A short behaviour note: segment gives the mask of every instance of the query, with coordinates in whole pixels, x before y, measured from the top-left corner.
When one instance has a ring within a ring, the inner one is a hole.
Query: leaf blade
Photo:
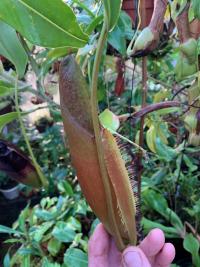
[[[14,64],[18,73],[19,77],[23,77],[28,59],[26,53],[23,48],[20,42],[14,29],[5,23],[1,21],[0,22],[0,54],[2,55]]]
[[[119,17],[120,12],[122,3],[122,0],[104,0],[104,6],[107,19],[108,23],[108,30],[111,31],[115,26]]]
[[[17,112],[12,112],[2,115],[0,115],[0,132],[1,132],[5,125],[11,122],[16,119],[18,119],[18,115]]]
[[[75,248],[69,248],[64,255],[64,263],[67,264],[68,267],[74,267],[72,266],[81,267],[86,267],[88,266],[88,262],[86,253],[85,253],[79,249]]]
[[[20,1],[10,0],[11,1],[2,0],[0,3],[0,18],[12,26],[18,31],[32,43],[38,45],[46,47],[51,47],[53,48],[66,46],[73,47],[81,47],[85,45],[88,41],[88,37],[82,30],[78,24],[75,16],[71,8],[66,4],[63,1],[57,0],[52,1],[46,0],[41,1],[37,0],[33,1],[29,0],[18,0]]]

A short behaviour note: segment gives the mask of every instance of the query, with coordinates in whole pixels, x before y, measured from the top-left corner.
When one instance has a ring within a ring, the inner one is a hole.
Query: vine
[[[46,178],[43,174],[41,170],[39,165],[38,164],[33,152],[28,138],[26,132],[23,122],[19,106],[18,96],[18,92],[17,88],[18,84],[18,77],[16,77],[15,86],[15,104],[16,112],[17,112],[20,125],[21,130],[29,153],[31,157],[33,164],[36,170],[40,180],[43,187],[46,188],[48,187],[48,182]]]
[[[99,68],[104,45],[106,41],[108,33],[106,16],[105,15],[105,20],[102,28],[100,37],[98,43],[96,53],[93,70],[91,88],[91,107],[93,124],[97,149],[97,151],[99,162],[100,168],[102,175],[102,179],[106,195],[106,200],[108,211],[109,219],[115,233],[116,238],[116,242],[119,249],[123,249],[124,247],[123,241],[117,226],[117,222],[116,221],[112,202],[112,198],[111,193],[109,181],[107,170],[105,164],[103,153],[102,145],[100,128],[98,116],[98,103],[97,96],[98,76]]]

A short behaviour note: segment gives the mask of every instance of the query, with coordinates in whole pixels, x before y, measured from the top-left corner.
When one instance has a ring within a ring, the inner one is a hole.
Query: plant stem
[[[95,16],[92,12],[88,7],[78,0],[73,0],[73,2],[80,6],[83,10],[85,10],[88,14],[89,15],[93,18],[95,18]]]
[[[60,106],[47,96],[38,91],[34,89],[28,84],[22,81],[18,81],[17,87],[19,92],[29,92],[41,98],[45,102],[49,103],[59,109],[60,109]],[[0,74],[0,80],[2,80],[9,83],[9,84],[13,85],[13,89],[15,85],[15,77],[8,75],[5,71],[1,73]]]
[[[27,55],[31,66],[33,71],[35,74],[37,78],[36,85],[41,98],[42,98],[49,103],[50,103],[54,104],[54,100],[53,102],[47,95],[45,95],[43,87],[42,79],[41,77],[40,68],[39,68],[37,63],[33,56],[32,57],[31,52],[26,42],[23,37],[18,32],[19,39]],[[56,102],[55,105],[57,105]]]
[[[148,105],[148,106],[143,107],[138,111],[135,112],[131,114],[125,114],[118,116],[118,117],[121,123],[129,119],[134,123],[134,121],[137,121],[138,119],[147,115],[150,113],[164,109],[172,107],[180,107],[181,105],[181,103],[177,101],[166,101],[164,102],[160,102]]]
[[[155,0],[154,3],[154,9],[151,20],[149,26],[150,28],[159,32],[160,33],[161,33],[163,26],[164,17],[165,15],[168,3],[168,0]]]
[[[18,81],[18,77],[16,78],[15,89],[15,104],[16,110],[18,114],[18,118],[19,120],[20,126],[22,133],[23,136],[26,144],[34,166],[40,179],[41,183],[44,188],[47,188],[48,186],[48,182],[46,178],[43,174],[40,168],[40,167],[37,162],[34,155],[29,141],[27,136],[26,132],[21,115],[20,109],[19,107],[18,96],[17,87]]]
[[[172,90],[172,86],[163,81],[157,79],[149,75],[148,78],[156,83],[161,85],[165,88],[167,88],[171,90]]]
[[[180,179],[181,173],[182,168],[181,167],[183,160],[184,153],[183,152],[185,148],[186,144],[186,140],[184,140],[183,147],[183,151],[181,152],[181,156],[179,164],[179,167],[176,179],[175,180],[175,185],[174,200],[174,211],[177,212],[177,203],[178,187]]]
[[[138,19],[138,23],[137,28],[131,41],[129,45],[128,46],[127,51],[127,55],[130,56],[131,56],[133,49],[133,45],[137,36],[139,30],[142,22],[140,11],[140,1],[142,0],[139,0],[137,10]]]
[[[18,36],[21,43],[27,55],[32,68],[37,77],[40,75],[40,71],[38,65],[36,61],[31,54],[31,53],[27,44],[23,37],[18,33]]]
[[[91,88],[91,108],[93,124],[97,149],[98,158],[101,172],[102,176],[102,179],[106,196],[107,210],[109,220],[112,226],[112,229],[115,235],[116,240],[115,240],[118,247],[121,251],[125,247],[120,234],[117,224],[114,211],[111,192],[108,174],[107,171],[105,164],[104,158],[104,154],[102,146],[101,133],[98,116],[98,105],[97,94],[98,80],[99,68],[101,60],[103,50],[105,42],[106,42],[108,32],[107,29],[107,24],[105,20],[103,26],[101,33],[98,43],[95,58],[93,69]],[[106,16],[105,19],[106,21]]]
[[[146,105],[147,91],[147,57],[143,57],[145,58],[142,58],[142,107],[143,109]],[[141,201],[141,181],[143,169],[142,163],[143,153],[140,152],[142,151],[139,151],[137,159],[138,173],[137,179],[138,191],[138,202],[140,205]],[[140,147],[143,147],[144,141],[144,130],[145,116],[142,116],[141,118],[140,125],[139,144]],[[138,225],[140,225],[141,219],[141,214],[138,219]]]
[[[177,18],[176,19],[176,24],[178,32],[178,33],[181,43],[187,42],[191,37],[189,23],[188,16],[190,5],[190,4],[191,3],[187,2],[184,8]]]
[[[190,88],[191,85],[186,85],[176,91],[173,95],[171,100],[174,100],[177,95],[178,95],[186,89]]]

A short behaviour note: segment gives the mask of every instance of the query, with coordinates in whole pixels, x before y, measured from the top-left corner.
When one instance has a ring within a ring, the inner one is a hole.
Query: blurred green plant
[[[47,197],[42,199],[39,204],[33,207],[27,206],[21,213],[18,219],[11,228],[1,225],[0,228],[0,233],[9,234],[11,237],[4,242],[11,245],[9,250],[4,259],[4,266],[21,266],[21,263],[27,261],[30,267],[35,265],[42,266],[47,266],[44,264],[52,264],[52,266],[66,266],[70,267],[75,266],[87,266],[87,243],[90,227],[93,219],[93,215],[83,199],[81,197],[80,191],[78,188],[73,190],[71,186],[67,181],[64,181],[57,186],[61,189],[61,196],[51,198]],[[87,218],[87,226],[85,220]]]
[[[88,82],[91,83],[91,77],[94,61],[94,55],[98,37],[103,21],[103,12],[102,1],[85,0],[81,1],[53,1],[49,0],[41,1],[32,1],[24,0],[17,4],[12,1],[0,0],[0,53],[14,64],[13,69],[7,70],[6,63],[0,65],[0,99],[3,106],[8,96],[13,99],[15,81],[18,74],[21,79],[17,83],[18,93],[29,92],[47,103],[55,124],[39,134],[34,128],[28,127],[27,132],[34,153],[43,171],[50,182],[47,194],[53,194],[58,193],[56,185],[58,183],[59,192],[68,192],[67,203],[74,194],[74,188],[76,184],[75,174],[69,162],[69,153],[64,147],[64,141],[60,133],[62,129],[59,105],[53,101],[46,92],[44,81],[49,72],[55,72],[53,64],[68,54],[76,53],[76,58]],[[148,153],[148,157],[143,160],[142,194],[143,198],[142,208],[144,216],[143,221],[145,233],[154,227],[162,228],[168,238],[182,238],[185,250],[191,253],[194,266],[198,266],[199,238],[200,229],[199,206],[200,193],[199,166],[199,145],[196,141],[199,134],[198,114],[199,92],[192,98],[187,95],[192,91],[193,83],[199,88],[199,81],[196,63],[196,57],[199,52],[199,41],[195,45],[193,62],[195,66],[191,76],[186,77],[177,83],[175,75],[175,66],[178,61],[179,71],[186,59],[181,56],[185,51],[183,46],[177,47],[177,41],[173,34],[166,37],[163,32],[164,40],[159,45],[148,57],[148,87],[147,104],[153,104],[174,99],[182,104],[179,109],[168,109],[152,112],[146,116],[144,126],[144,148]],[[134,34],[131,20],[124,12],[120,12],[118,21],[114,21],[117,17],[109,18],[111,28],[116,24],[113,30],[109,33],[107,43],[104,49],[98,78],[98,96],[100,111],[104,111],[107,107],[117,115],[135,112],[141,109],[142,102],[141,91],[141,60],[136,58],[126,61],[126,51],[127,43]],[[140,119],[135,119],[130,116],[129,120],[121,124],[117,132],[138,144],[139,139]],[[18,118],[17,112],[13,111],[0,116],[0,125],[1,135],[8,137],[10,133],[3,134],[7,125]],[[178,0],[172,3],[172,18],[174,22],[184,9],[187,1]],[[199,18],[199,1],[193,0],[189,12],[190,20]],[[37,91],[26,82],[25,75],[28,69],[35,73]],[[14,128],[14,133],[9,140],[17,140],[19,147],[27,151],[24,141],[18,130]],[[115,87],[116,77],[121,75],[124,79],[124,86],[121,94],[116,97]],[[72,255],[71,259],[82,257],[84,267],[86,255],[79,251],[70,250],[64,255]],[[52,255],[44,259],[43,266],[49,266],[52,259],[58,260]],[[9,5],[16,5],[15,14],[7,12]],[[7,254],[3,264],[7,267],[12,257]],[[41,222],[37,218],[37,227],[42,229],[41,224],[46,224],[45,219]],[[121,70],[117,70],[117,62],[119,58],[122,63]],[[192,109],[193,118],[185,119]],[[22,18],[28,22],[20,25],[19,18]],[[29,262],[30,255],[24,257],[23,262]],[[86,249],[80,246],[76,247],[85,253]],[[20,112],[24,120],[27,113]],[[57,11],[51,14],[50,7]],[[13,22],[13,17],[17,17],[17,23]],[[71,184],[63,181],[67,177]],[[195,127],[189,127],[195,120]],[[76,214],[72,212],[71,216],[76,218]],[[131,152],[135,154],[135,149],[131,148]],[[35,44],[43,47],[40,50]],[[107,5],[108,13],[111,5]],[[51,266],[59,266],[59,262]],[[45,207],[45,212],[50,210]],[[52,209],[56,208],[52,203]],[[27,207],[28,212],[32,210]]]

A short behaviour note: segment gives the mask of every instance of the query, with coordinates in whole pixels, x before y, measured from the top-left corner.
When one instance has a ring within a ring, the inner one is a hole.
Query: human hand
[[[92,236],[89,241],[89,267],[169,267],[175,256],[175,250],[174,246],[170,243],[165,243],[165,238],[163,233],[160,229],[156,229],[152,230],[142,242],[137,247],[131,246],[127,248],[121,254],[117,249],[113,240],[111,236],[107,233],[102,224],[99,224],[96,228]]]

